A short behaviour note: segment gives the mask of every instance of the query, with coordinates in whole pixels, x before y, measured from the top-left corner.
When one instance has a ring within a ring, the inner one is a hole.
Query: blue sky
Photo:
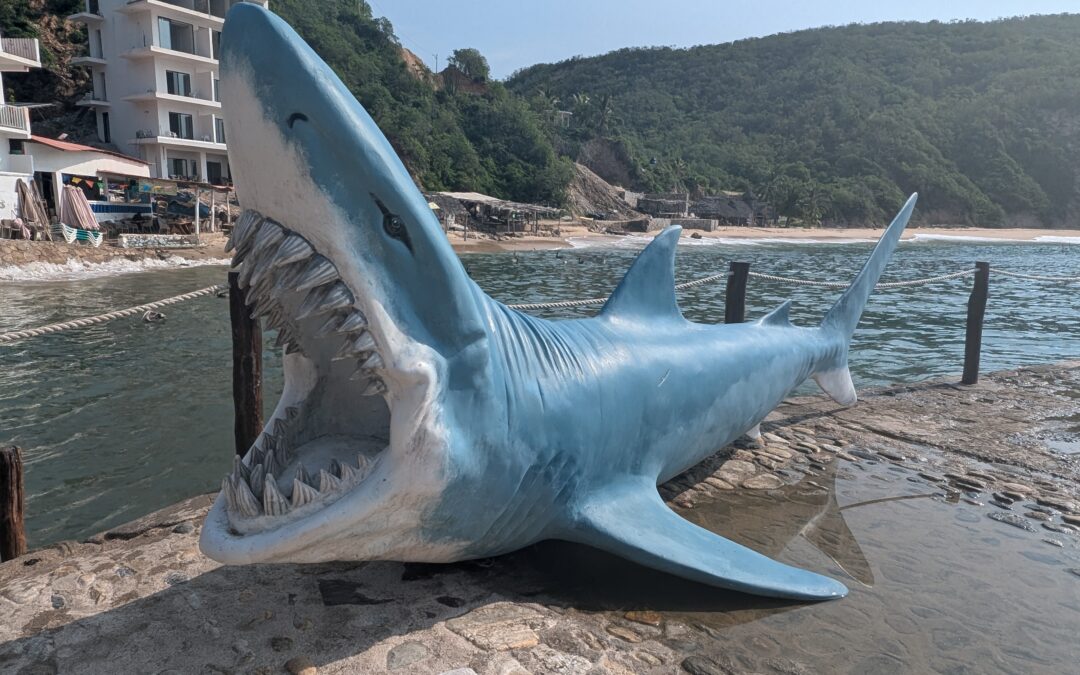
[[[493,76],[503,79],[519,68],[541,62],[552,62],[578,55],[594,55],[629,46],[687,46],[718,43],[817,26],[897,20],[919,20],[988,19],[1031,14],[1049,14],[1080,11],[1080,0],[900,0],[894,3],[877,0],[653,0],[471,0],[452,2],[445,0],[369,0],[376,15],[389,17],[402,43],[432,67],[443,68],[453,48],[476,47],[490,60]]]

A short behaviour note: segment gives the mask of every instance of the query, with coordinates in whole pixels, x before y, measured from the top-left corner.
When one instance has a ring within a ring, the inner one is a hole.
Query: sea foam
[[[211,265],[227,265],[231,262],[227,259],[206,259],[192,260],[174,256],[165,259],[147,258],[136,260],[117,258],[97,263],[90,263],[72,259],[62,264],[36,262],[18,266],[0,266],[0,282],[14,282],[64,281],[98,278],[148,271],[196,267]]]

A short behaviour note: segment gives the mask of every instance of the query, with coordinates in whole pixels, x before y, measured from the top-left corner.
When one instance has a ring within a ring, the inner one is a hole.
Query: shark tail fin
[[[869,258],[855,279],[824,317],[821,328],[834,343],[833,353],[820,364],[813,376],[823,390],[839,403],[849,405],[855,402],[856,396],[847,363],[848,350],[851,337],[860,319],[868,299],[896,248],[913,211],[918,197],[917,193],[911,196],[886,230],[874,248]]]

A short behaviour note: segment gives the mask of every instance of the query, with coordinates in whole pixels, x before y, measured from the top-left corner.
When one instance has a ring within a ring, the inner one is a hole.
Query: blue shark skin
[[[594,318],[551,322],[514,311],[488,297],[466,274],[436,218],[384,136],[336,76],[284,22],[255,4],[238,4],[228,14],[222,42],[221,87],[234,178],[245,214],[233,235],[234,257],[254,312],[279,329],[284,349],[285,391],[261,438],[229,475],[201,533],[204,553],[224,563],[386,560],[445,562],[502,554],[551,537],[580,542],[700,583],[767,596],[805,600],[835,599],[847,593],[841,582],[780,563],[693,525],[665,507],[655,488],[755,427],[786,395],[810,376],[843,405],[856,402],[846,362],[851,335],[915,205],[914,195],[889,227],[865,266],[818,328],[796,328],[787,320],[787,303],[759,321],[736,325],[702,325],[684,319],[674,293],[674,262],[680,229],[666,229],[641,253],[601,312]]]

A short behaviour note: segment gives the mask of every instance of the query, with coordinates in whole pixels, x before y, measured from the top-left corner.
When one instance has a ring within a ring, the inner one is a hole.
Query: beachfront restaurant
[[[138,186],[150,178],[150,165],[144,161],[111,151],[35,135],[22,143],[22,153],[32,157],[35,181],[51,217],[55,217],[59,212],[63,186],[73,186],[83,191],[98,222],[131,218],[138,214],[148,217],[152,214],[152,207],[148,200],[141,200],[138,195]]]

